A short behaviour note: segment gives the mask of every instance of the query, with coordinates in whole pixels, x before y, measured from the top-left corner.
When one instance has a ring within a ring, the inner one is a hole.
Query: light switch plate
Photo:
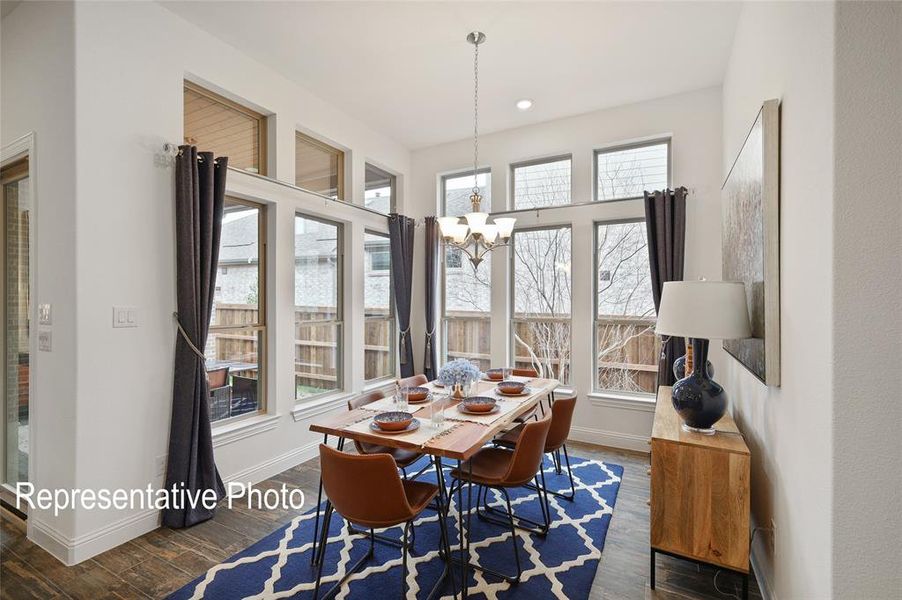
[[[138,308],[131,306],[113,306],[113,328],[133,328],[138,327]]]
[[[52,305],[48,303],[39,304],[38,310],[39,316],[39,325],[52,325]]]
[[[41,329],[38,333],[38,350],[44,352],[52,352],[52,331],[48,329]]]

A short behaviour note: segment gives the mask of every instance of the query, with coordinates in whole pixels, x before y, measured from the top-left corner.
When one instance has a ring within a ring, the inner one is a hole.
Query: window
[[[388,214],[395,210],[396,176],[367,163],[365,166],[365,182],[364,205],[368,208]]]
[[[337,199],[344,199],[344,152],[300,132],[296,132],[296,163],[295,182],[296,186],[315,193]]]
[[[210,387],[210,415],[213,422],[262,411],[265,407],[265,342],[266,338],[265,281],[265,205],[227,197],[224,204],[216,284],[208,338],[205,349],[206,365]]]
[[[342,388],[341,358],[342,354],[342,228],[340,224],[296,214],[295,221],[295,323],[294,348],[296,399],[302,400]]]
[[[394,346],[395,330],[392,308],[392,281],[390,273],[390,244],[388,235],[366,232],[364,238],[365,249],[364,282],[365,337],[364,344],[364,378],[368,381],[391,377],[395,376]]]
[[[654,394],[656,388],[657,360],[660,350],[659,342],[654,333],[655,313],[651,284],[646,225],[642,221],[623,223],[596,223],[595,238],[596,297],[595,314],[595,345],[596,363],[595,390]]]
[[[663,190],[669,186],[670,163],[669,165],[670,145],[669,140],[601,150],[595,150],[595,201],[604,201],[643,197],[644,191]]]
[[[442,359],[446,361],[462,358],[478,361],[483,370],[490,368],[491,298],[491,278],[492,258],[490,252],[475,270],[470,262],[458,249],[445,248],[443,270],[444,291],[443,296],[443,336]],[[469,197],[474,186],[474,176],[470,174],[446,176],[442,178],[442,214],[446,216],[460,216],[472,211]],[[491,173],[485,169],[477,174],[476,185],[483,198],[481,210],[488,212],[491,208]]]
[[[184,139],[186,143],[198,146],[201,151],[213,151],[217,156],[228,156],[229,166],[255,173],[266,175],[266,116],[186,81],[184,85]]]
[[[547,377],[553,377],[568,385],[570,379],[571,331],[571,231],[569,226],[543,229],[514,231],[512,260],[513,290],[512,350],[516,367],[537,369]]]
[[[512,186],[514,203],[513,209],[524,209],[571,204],[571,157],[569,156],[527,162],[511,165]]]

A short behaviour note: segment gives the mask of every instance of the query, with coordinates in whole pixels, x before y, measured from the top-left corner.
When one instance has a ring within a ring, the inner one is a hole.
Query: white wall
[[[3,23],[3,142],[33,128],[48,145],[39,149],[38,161],[54,174],[37,189],[42,251],[39,261],[39,301],[54,301],[55,352],[40,356],[36,405],[55,404],[57,430],[50,424],[38,442],[38,455],[56,461],[52,467],[41,467],[46,487],[129,488],[163,483],[155,463],[167,452],[175,333],[174,170],[160,155],[163,143],[182,140],[182,80],[187,76],[272,114],[270,172],[277,180],[294,183],[294,128],[308,129],[349,150],[351,199],[363,204],[364,161],[369,160],[398,174],[401,208],[409,169],[409,151],[156,4],[146,3],[22,3]],[[295,414],[293,367],[293,219],[296,209],[345,223],[346,392],[363,388],[363,324],[363,229],[386,231],[387,219],[234,170],[229,174],[228,193],[270,203],[268,267],[270,312],[268,415],[257,420],[257,433],[231,431],[216,440],[216,460],[224,479],[260,480],[312,456],[318,438],[307,431],[311,414],[344,406],[342,394],[325,403],[307,403]],[[56,538],[44,544],[63,561],[77,562],[157,526],[156,511],[80,511],[60,518]],[[136,329],[112,329],[112,305],[138,306],[140,326]]]
[[[891,598],[902,589],[902,468],[902,404],[898,381],[902,368],[902,311],[899,304],[902,293],[902,78],[902,3],[838,3],[836,10],[835,114],[834,269],[833,289],[834,319],[834,414],[833,567],[832,584],[835,598]]]
[[[572,153],[572,198],[574,203],[591,201],[594,149],[641,139],[672,136],[674,185],[689,188],[685,276],[690,280],[701,276],[720,279],[720,171],[721,155],[720,88],[712,88],[480,136],[480,166],[492,169],[492,202],[495,212],[502,210],[510,192],[509,164],[527,159]],[[587,396],[593,378],[591,321],[592,315],[593,221],[644,217],[642,200],[546,210],[516,213],[518,227],[573,223],[572,283],[573,287],[573,384],[580,392],[572,436],[588,441],[646,451],[651,428],[653,406],[646,402],[630,402],[619,398]],[[416,217],[437,214],[440,175],[472,168],[472,142],[468,139],[416,151],[412,155],[413,178],[410,186],[408,214]],[[508,362],[508,251],[504,249],[494,251],[492,275],[492,357],[494,365]],[[412,319],[416,362],[421,365],[425,322],[421,306],[415,303]],[[424,287],[422,235],[417,238],[414,286],[415,294]],[[715,352],[711,359],[721,368],[723,353]]]
[[[832,541],[831,528],[834,474],[831,468],[834,389],[830,374],[834,363],[832,326],[834,321],[832,256],[834,223],[833,160],[833,92],[834,6],[826,3],[750,3],[743,7],[723,87],[723,175],[728,172],[764,99],[782,99],[781,127],[781,326],[782,387],[768,389],[735,361],[727,361],[720,381],[731,394],[734,414],[752,452],[752,513],[756,526],[776,526],[776,533],[760,531],[753,549],[757,571],[771,594],[782,599],[831,597]]]
[[[31,358],[31,368],[37,376],[30,394],[31,441],[30,468],[35,486],[71,488],[76,482],[76,400],[74,392],[77,380],[75,258],[76,232],[72,225],[75,219],[75,152],[74,7],[70,4],[22,3],[2,21],[2,79],[0,83],[0,143],[5,146],[30,132],[35,132],[35,153],[31,158],[36,174],[34,185],[37,238],[32,273],[35,280],[35,303],[51,303],[53,323],[52,331],[53,351],[36,353]],[[69,511],[56,516],[48,511],[32,511],[28,520],[29,534],[44,540],[64,537],[74,529],[74,517]]]

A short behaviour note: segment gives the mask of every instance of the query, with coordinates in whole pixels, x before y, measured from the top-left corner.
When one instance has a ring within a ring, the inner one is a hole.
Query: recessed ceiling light
[[[530,99],[521,99],[516,102],[516,106],[519,110],[524,111],[529,110],[533,105],[533,101]]]

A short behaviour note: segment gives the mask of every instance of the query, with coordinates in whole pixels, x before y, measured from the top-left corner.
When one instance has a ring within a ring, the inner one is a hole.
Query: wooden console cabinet
[[[750,498],[749,491],[750,452],[729,413],[715,425],[717,434],[710,436],[684,431],[681,426],[682,422],[671,403],[671,388],[662,386],[658,391],[651,443],[650,557],[651,563],[650,588],[655,588],[655,555],[661,553],[712,565],[743,574],[744,597],[748,595]]]

